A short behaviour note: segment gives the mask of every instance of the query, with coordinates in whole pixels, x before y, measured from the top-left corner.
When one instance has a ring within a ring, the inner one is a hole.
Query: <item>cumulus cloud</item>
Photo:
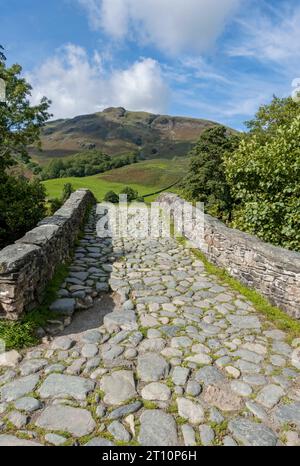
[[[137,39],[144,43],[150,43],[167,53],[176,54],[184,51],[203,52],[212,46],[223,31],[226,23],[244,0],[138,0],[76,0],[86,9],[91,26],[95,29],[102,29],[109,35],[116,39],[120,39],[131,36],[132,39]]]
[[[166,111],[168,103],[169,91],[159,63],[151,58],[142,58],[126,69],[106,70],[101,55],[97,51],[90,60],[84,48],[70,43],[60,48],[54,56],[49,58],[37,69],[27,76],[33,87],[32,99],[35,104],[45,94],[52,102],[51,110],[55,118],[63,118],[100,111],[109,106],[123,106],[130,110],[143,110],[158,113]]]

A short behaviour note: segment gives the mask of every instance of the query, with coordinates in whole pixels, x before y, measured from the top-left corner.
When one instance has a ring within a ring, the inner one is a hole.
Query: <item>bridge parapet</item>
[[[70,257],[77,237],[80,230],[88,207],[96,201],[93,195],[89,190],[81,189],[73,193],[61,208],[52,216],[44,219],[32,230],[26,233],[24,237],[0,251],[0,315],[11,320],[18,319],[22,313],[35,307],[40,303],[47,284],[53,276],[56,268],[59,264],[66,262]]]
[[[289,315],[300,320],[300,253],[277,247],[262,241],[256,237],[235,229],[228,228],[225,224],[209,215],[204,214],[204,235],[199,238],[199,225],[194,224],[196,216],[188,225],[184,225],[185,236],[200,250],[204,253],[209,261],[225,270],[232,276],[251,288],[256,290],[268,299],[270,303],[282,309]],[[185,201],[176,195],[169,193],[159,195],[158,201],[162,209],[170,209],[175,218],[181,215]]]

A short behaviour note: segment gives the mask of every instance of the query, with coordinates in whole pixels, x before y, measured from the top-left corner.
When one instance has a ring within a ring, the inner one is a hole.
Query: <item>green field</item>
[[[73,177],[69,178],[52,179],[43,182],[46,188],[48,198],[60,198],[64,184],[71,183],[75,189],[82,188],[88,188],[93,192],[98,201],[102,200],[107,191],[113,190],[118,194],[126,185],[134,188],[142,196],[146,195],[167,187],[183,177],[187,171],[188,161],[186,158],[178,158],[171,160],[166,160],[158,159],[145,161],[106,172],[102,174],[81,178],[77,178]]]

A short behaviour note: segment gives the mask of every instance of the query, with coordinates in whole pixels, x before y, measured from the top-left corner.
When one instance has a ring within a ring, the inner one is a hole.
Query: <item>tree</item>
[[[225,173],[235,204],[233,215],[233,226],[249,232],[273,244],[300,251],[300,114],[284,124],[280,123],[276,129],[271,128],[272,137],[262,142],[260,135],[255,133],[250,137],[244,138],[235,153],[225,157]]]
[[[218,126],[210,128],[203,132],[198,141],[189,154],[191,158],[188,174],[181,183],[180,187],[183,192],[184,197],[190,200],[204,202],[206,212],[223,219],[226,220],[230,215],[232,201],[229,188],[225,178],[224,172],[223,159],[225,153],[231,153],[238,146],[239,137],[232,134],[225,126]]]
[[[296,116],[300,115],[300,105],[290,97],[286,98],[279,98],[273,95],[273,99],[270,104],[261,106],[255,116],[255,118],[249,121],[245,122],[245,124],[249,130],[249,137],[256,135],[261,144],[264,144],[270,140],[276,133],[277,129],[290,123],[291,123]]]
[[[104,199],[105,200],[103,201],[108,202],[115,204],[119,202],[119,196],[113,191],[109,191],[105,194]]]
[[[119,193],[127,195],[127,200],[128,202],[132,202],[134,200],[138,197],[138,192],[132,188],[130,187],[126,187]]]
[[[24,78],[20,77],[22,69],[20,65],[14,65],[9,68],[6,67],[6,58],[3,52],[3,47],[0,46],[0,77],[6,81],[6,103],[0,106],[0,248],[12,242],[24,234],[28,230],[34,227],[44,214],[45,188],[37,181],[31,182],[21,177],[17,178],[9,174],[7,169],[14,165],[18,159],[29,160],[27,146],[34,143],[39,143],[39,132],[41,127],[50,116],[47,111],[50,103],[47,98],[42,99],[39,105],[34,106],[29,103],[31,87]]]
[[[29,98],[31,94],[31,87],[21,75],[22,69],[21,65],[15,64],[10,67],[6,67],[6,58],[1,51],[0,62],[0,77],[6,82],[6,104],[0,106],[0,178],[3,178],[5,169],[15,163],[15,159],[19,157],[24,160],[28,161],[28,145],[36,143],[39,145],[39,135],[40,129],[51,115],[47,112],[51,102],[44,96],[38,105],[31,105]]]

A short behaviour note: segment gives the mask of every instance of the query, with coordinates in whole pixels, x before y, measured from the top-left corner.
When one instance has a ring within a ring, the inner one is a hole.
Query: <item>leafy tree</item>
[[[108,202],[115,204],[119,202],[119,196],[113,191],[109,191],[105,194],[104,199],[105,200],[103,201]]]
[[[229,188],[225,178],[224,172],[223,159],[225,153],[230,153],[238,146],[239,137],[230,133],[226,127],[222,126],[212,127],[203,132],[198,141],[189,154],[191,158],[190,161],[189,171],[180,186],[184,196],[189,200],[204,202],[206,211],[211,214],[225,220],[230,216],[232,201]]]
[[[276,133],[277,129],[280,127],[291,123],[296,116],[300,115],[300,105],[290,97],[286,98],[279,98],[274,96],[270,104],[261,106],[255,116],[255,118],[245,123],[249,131],[249,137],[256,135],[261,144],[268,142]]]
[[[50,116],[47,111],[50,103],[46,98],[42,99],[39,105],[32,106],[29,99],[31,87],[24,78],[20,77],[22,69],[18,64],[6,68],[6,59],[3,53],[3,49],[0,45],[0,77],[6,81],[6,103],[0,106],[0,248],[12,242],[21,236],[35,225],[44,215],[45,188],[37,181],[31,182],[21,177],[17,178],[8,174],[8,169],[14,165],[19,158],[25,161],[29,161],[27,146],[34,143],[39,143],[39,132],[41,127]]]
[[[5,169],[15,163],[15,159],[19,157],[24,160],[28,160],[28,155],[27,146],[35,143],[39,144],[39,130],[50,116],[48,110],[50,102],[47,98],[43,97],[38,105],[33,106],[30,102],[31,87],[21,75],[22,69],[20,65],[15,64],[10,67],[6,67],[6,58],[0,49],[0,76],[6,83],[6,104],[0,106],[0,181],[3,181],[4,173]]]
[[[126,194],[127,196],[127,200],[128,202],[132,202],[134,200],[138,197],[138,192],[132,188],[130,187],[126,187],[119,193],[122,194]]]
[[[233,226],[254,234],[268,242],[288,248],[300,251],[300,114],[284,124],[280,123],[277,128],[271,128],[272,138],[267,137],[267,141],[262,142],[260,135],[255,133],[250,137],[244,138],[235,153],[225,157],[225,168],[226,178],[236,205],[233,214]]]

